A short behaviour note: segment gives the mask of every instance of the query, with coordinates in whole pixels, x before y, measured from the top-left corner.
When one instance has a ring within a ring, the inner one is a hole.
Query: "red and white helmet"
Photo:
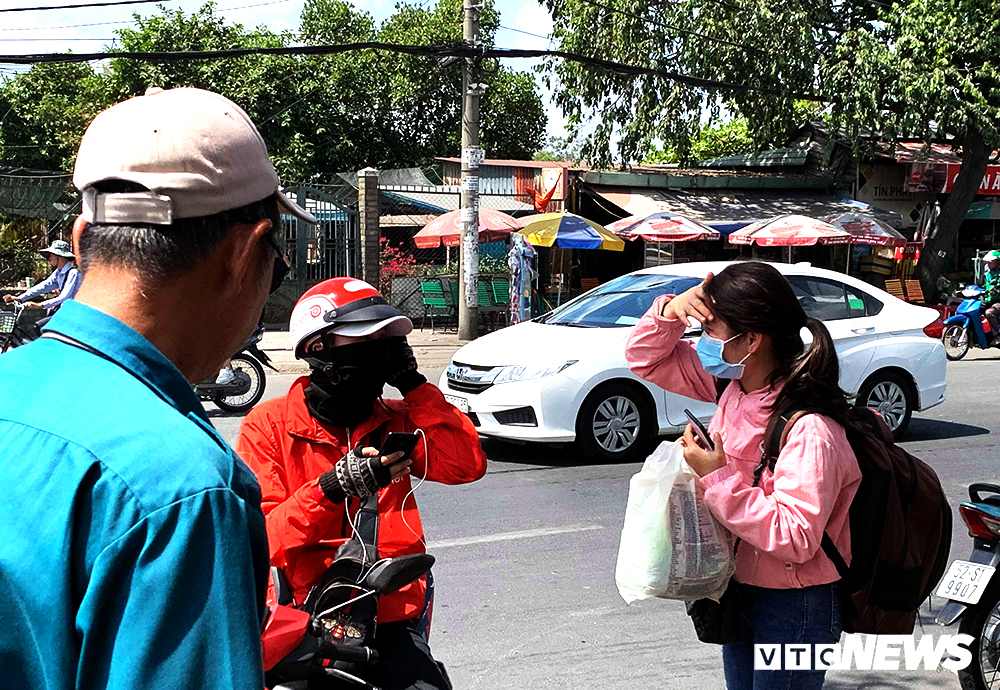
[[[312,287],[301,296],[293,309],[290,322],[291,342],[295,356],[300,359],[303,355],[302,345],[310,337],[322,331],[329,331],[343,336],[362,337],[387,328],[390,336],[404,336],[412,331],[413,325],[410,319],[388,303],[376,289],[369,284],[356,278],[343,277],[326,280]]]

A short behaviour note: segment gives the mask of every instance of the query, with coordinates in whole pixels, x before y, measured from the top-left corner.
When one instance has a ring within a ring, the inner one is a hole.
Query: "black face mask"
[[[385,374],[389,358],[389,343],[385,338],[335,347],[328,347],[308,360],[312,368],[310,375],[310,385],[305,392],[307,405],[312,415],[321,421],[335,426],[354,427],[371,417],[375,402],[382,394],[385,383]]]

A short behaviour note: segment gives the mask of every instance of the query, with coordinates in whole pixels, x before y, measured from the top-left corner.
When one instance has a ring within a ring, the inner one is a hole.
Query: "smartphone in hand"
[[[714,445],[707,429],[701,421],[688,409],[684,409],[685,414],[689,420],[693,427],[695,435],[701,443],[704,448],[710,451],[714,451]]]
[[[387,436],[379,452],[380,456],[385,457],[401,451],[404,453],[404,458],[410,456],[415,448],[420,436],[418,433],[397,432],[390,432]]]

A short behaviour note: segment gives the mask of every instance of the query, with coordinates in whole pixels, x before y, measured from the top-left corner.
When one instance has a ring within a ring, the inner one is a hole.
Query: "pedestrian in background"
[[[685,458],[705,487],[705,502],[713,514],[741,541],[734,578],[739,600],[739,640],[723,645],[724,669],[728,690],[813,689],[822,687],[825,671],[754,671],[754,644],[835,643],[841,635],[839,574],[820,546],[824,533],[828,533],[847,563],[851,562],[848,510],[862,476],[845,432],[850,407],[839,385],[839,366],[834,344],[823,323],[807,317],[786,280],[774,267],[758,262],[735,263],[680,296],[660,296],[633,331],[625,353],[633,372],[671,392],[712,403],[716,400],[719,380],[729,380],[709,428],[715,450],[700,447],[689,424],[684,436]],[[763,437],[771,416],[793,402],[822,413],[806,415],[792,427],[772,473],[765,469],[757,482],[754,475],[761,458]],[[701,323],[704,331],[697,343],[682,338],[691,318]],[[806,349],[800,333],[808,327],[813,343]]]
[[[242,109],[217,94],[195,89],[155,90],[99,113],[82,138],[73,180],[83,194],[83,211],[72,231],[85,279],[75,300],[64,303],[39,339],[0,357],[0,457],[0,480],[7,509],[0,513],[0,687],[20,690],[119,689],[258,689],[264,687],[260,637],[269,559],[257,480],[212,427],[190,383],[210,378],[255,328],[269,290],[281,280],[287,267],[275,244],[281,208],[307,222],[316,220],[284,198],[261,136]]]
[[[3,300],[7,303],[16,301],[22,303],[27,308],[36,308],[45,309],[50,315],[66,300],[73,299],[80,285],[80,275],[75,263],[75,257],[68,242],[61,240],[54,240],[50,246],[39,251],[54,270],[46,279],[17,296],[5,295]],[[39,303],[32,301],[49,292],[59,292],[56,296]]]

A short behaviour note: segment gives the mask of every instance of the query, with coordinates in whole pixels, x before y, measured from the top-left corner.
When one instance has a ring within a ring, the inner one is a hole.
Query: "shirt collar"
[[[129,326],[109,315],[77,301],[71,300],[65,302],[42,330],[51,330],[76,340],[96,350],[132,374],[185,416],[195,415],[208,423],[208,419],[203,407],[190,385],[175,365],[171,362],[145,338]]]

